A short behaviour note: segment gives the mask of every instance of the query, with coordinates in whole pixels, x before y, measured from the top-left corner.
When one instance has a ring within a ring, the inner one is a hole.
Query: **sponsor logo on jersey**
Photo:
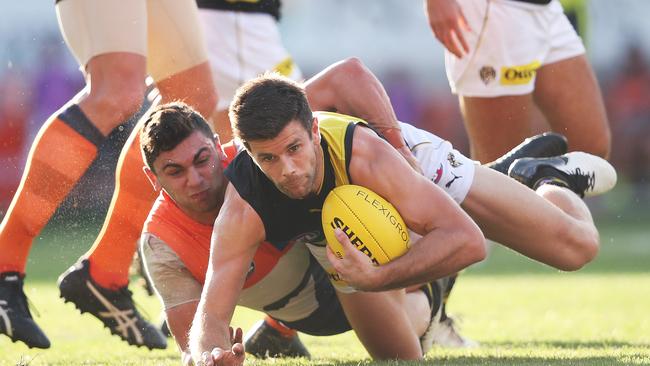
[[[452,171],[451,173],[454,177],[454,178],[447,182],[445,185],[446,188],[450,188],[451,185],[458,179],[462,178],[462,176],[456,176]]]
[[[525,65],[509,66],[505,66],[501,68],[500,75],[500,85],[522,85],[530,83],[534,79],[537,70],[542,64],[537,60]]]
[[[495,80],[496,76],[496,70],[491,66],[483,66],[479,71],[479,75],[484,84],[486,85],[492,81]]]

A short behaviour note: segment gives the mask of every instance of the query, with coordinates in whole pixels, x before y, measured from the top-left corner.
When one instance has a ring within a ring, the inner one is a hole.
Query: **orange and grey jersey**
[[[312,257],[304,246],[296,245],[286,246],[280,250],[265,242],[260,245],[251,263],[238,305],[264,312],[290,327],[309,334],[324,335],[337,334],[350,329],[334,291],[325,273]],[[152,209],[144,227],[141,242],[148,272],[166,310],[199,299],[208,265],[212,227],[197,222],[188,217],[163,190]]]

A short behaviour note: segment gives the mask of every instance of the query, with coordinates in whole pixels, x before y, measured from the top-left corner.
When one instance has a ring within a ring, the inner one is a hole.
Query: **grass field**
[[[459,280],[450,301],[450,311],[461,319],[463,333],[481,343],[481,347],[471,350],[447,350],[435,348],[427,355],[426,364],[453,365],[650,365],[650,228],[644,225],[645,220],[619,222],[615,219],[601,223],[602,250],[597,260],[578,273],[560,273],[495,246],[488,260],[465,272]],[[48,230],[34,247],[29,263],[26,292],[40,314],[36,319],[50,337],[53,345],[50,350],[31,350],[20,344],[13,344],[5,336],[0,336],[0,365],[28,364],[33,365],[174,365],[179,363],[173,341],[167,350],[150,352],[128,346],[101,328],[98,321],[88,315],[80,316],[72,305],[63,303],[58,297],[55,277],[89,247],[95,233],[74,229]],[[389,364],[409,365],[415,362],[372,362],[352,332],[332,337],[317,337],[301,336],[313,355],[313,360],[277,360],[262,361],[249,358],[248,365],[330,365]],[[136,299],[154,320],[159,316],[159,307],[156,299],[146,295],[135,285]],[[239,309],[236,315],[236,323],[247,328],[260,317],[255,312]]]

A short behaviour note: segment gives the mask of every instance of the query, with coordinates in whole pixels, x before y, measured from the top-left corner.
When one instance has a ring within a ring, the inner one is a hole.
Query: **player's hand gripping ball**
[[[344,185],[334,188],[326,198],[322,210],[322,223],[328,246],[337,257],[343,258],[343,248],[335,236],[334,231],[338,227],[347,235],[354,246],[369,257],[375,265],[384,264],[402,255],[408,250],[410,242],[408,230],[401,216],[393,205],[377,194],[367,188],[355,185]]]

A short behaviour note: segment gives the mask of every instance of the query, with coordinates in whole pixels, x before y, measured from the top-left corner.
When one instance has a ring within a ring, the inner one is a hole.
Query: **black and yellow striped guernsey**
[[[296,239],[308,237],[308,241],[315,244],[320,243],[324,246],[325,240],[321,223],[321,210],[325,199],[330,191],[337,186],[350,183],[348,171],[352,146],[352,139],[354,130],[359,123],[366,124],[363,120],[354,117],[328,112],[317,112],[313,115],[318,118],[324,161],[324,180],[320,192],[304,199],[291,199],[278,190],[275,186],[263,173],[246,152],[240,153],[231,163],[225,171],[226,176],[237,190],[241,197],[252,206],[261,218],[265,228],[267,241],[280,250]]]

